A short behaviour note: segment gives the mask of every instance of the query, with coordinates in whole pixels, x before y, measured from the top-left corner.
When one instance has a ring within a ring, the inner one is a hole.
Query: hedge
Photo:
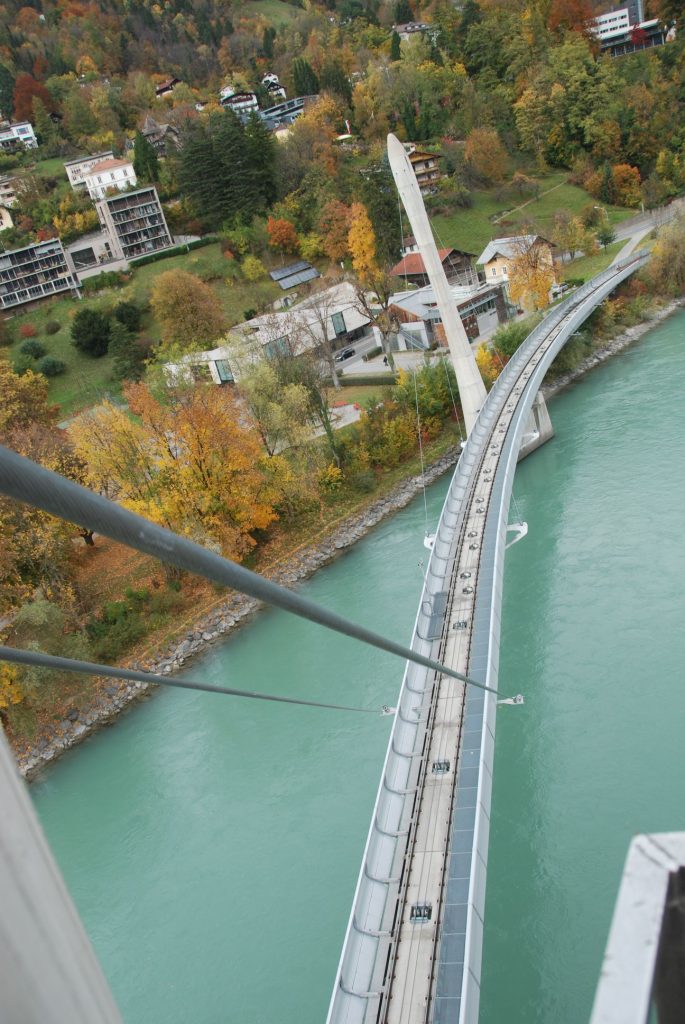
[[[339,377],[342,387],[350,387],[368,385],[394,385],[398,382],[396,374],[390,373],[377,373],[379,374],[355,375],[351,375],[345,374]]]
[[[185,254],[194,249],[206,246],[218,241],[218,236],[209,235],[191,242],[176,246],[130,260],[129,265],[135,268],[174,256]]]

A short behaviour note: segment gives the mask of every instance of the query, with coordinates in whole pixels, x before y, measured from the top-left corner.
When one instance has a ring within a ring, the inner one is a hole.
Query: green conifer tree
[[[391,61],[395,62],[401,60],[401,42],[399,34],[394,30],[391,37],[391,44],[390,55]]]
[[[295,58],[292,65],[292,69],[295,94],[299,96],[314,95],[319,93],[319,80],[308,61],[304,58]]]
[[[157,182],[159,179],[159,167],[158,158],[154,148],[147,138],[138,130],[135,137],[133,155],[133,163],[135,172],[138,179],[144,182]]]

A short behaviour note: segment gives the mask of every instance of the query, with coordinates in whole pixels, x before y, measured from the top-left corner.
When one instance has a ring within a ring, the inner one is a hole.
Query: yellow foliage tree
[[[348,246],[352,259],[353,268],[363,284],[370,285],[374,277],[378,272],[376,256],[376,240],[371,221],[365,206],[361,203],[354,203],[351,209],[350,226],[348,234]]]
[[[523,235],[514,257],[509,266],[509,289],[511,298],[516,303],[520,303],[526,310],[535,310],[545,307],[549,301],[549,292],[555,278],[552,260],[547,246],[535,243],[530,244]]]
[[[19,674],[16,667],[7,663],[2,663],[0,666],[0,718],[10,708],[15,705],[21,703],[25,695],[19,679]]]
[[[82,417],[70,428],[75,448],[86,464],[89,483],[141,515],[200,542],[217,545],[228,557],[242,558],[255,543],[251,533],[266,527],[277,517],[273,507],[276,491],[266,466],[267,459],[255,429],[245,421],[245,414],[232,393],[208,383],[170,388],[158,399],[146,384],[132,384],[124,389],[128,404],[136,419],[109,403]]]
[[[16,606],[40,589],[45,595],[70,596],[69,565],[74,528],[43,512],[0,497],[0,611]],[[27,371],[22,377],[14,373],[6,362],[0,361],[0,390],[3,400],[0,406],[0,443],[63,475],[79,478],[79,467],[63,433],[55,427],[55,408],[47,404],[47,382],[43,376]]]
[[[151,289],[150,302],[153,311],[162,328],[162,337],[165,342],[178,345],[185,350],[205,347],[222,335],[226,326],[226,319],[218,297],[207,284],[195,275],[181,270],[170,270],[162,273],[155,279]]]
[[[487,386],[491,386],[500,374],[501,370],[501,361],[498,360],[492,349],[482,343],[478,347],[475,354],[476,362],[482,377]]]

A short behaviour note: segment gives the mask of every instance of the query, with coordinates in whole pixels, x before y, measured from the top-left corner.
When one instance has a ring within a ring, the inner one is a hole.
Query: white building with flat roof
[[[88,172],[84,174],[83,179],[90,197],[96,201],[102,199],[110,190],[123,191],[136,186],[137,180],[132,162],[126,159],[111,158],[99,162],[92,166]]]
[[[104,161],[113,159],[113,152],[110,150],[89,156],[79,157],[65,162],[64,165],[70,184],[73,190],[83,192],[87,190],[86,183],[83,177],[90,172],[95,165]]]
[[[0,128],[0,149],[12,151],[16,149],[21,145],[25,148],[36,148],[38,144],[33,127],[28,121],[9,124]]]
[[[344,281],[311,296],[285,310],[277,310],[241,323],[231,330],[233,344],[220,346],[212,350],[188,354],[180,364],[167,364],[164,369],[171,380],[186,373],[195,377],[206,377],[218,384],[231,383],[240,375],[240,359],[247,363],[286,355],[295,356],[305,351],[319,351],[327,342],[335,352],[345,348],[351,343],[365,337],[376,336],[380,345],[380,335],[359,303],[355,286],[351,282]]]

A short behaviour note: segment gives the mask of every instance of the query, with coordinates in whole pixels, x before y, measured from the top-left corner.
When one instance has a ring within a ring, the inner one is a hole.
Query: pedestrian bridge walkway
[[[407,664],[328,1015],[328,1024],[475,1024],[478,1019],[497,696],[415,664]],[[557,353],[605,297],[644,264],[649,254],[640,252],[611,267],[564,300],[532,332],[502,372],[479,413],[454,474],[435,537],[412,640],[412,649],[497,690],[504,558],[508,535],[507,517],[516,465],[522,449],[532,449],[531,414],[542,380]],[[526,707],[509,710],[517,716],[536,713]]]

